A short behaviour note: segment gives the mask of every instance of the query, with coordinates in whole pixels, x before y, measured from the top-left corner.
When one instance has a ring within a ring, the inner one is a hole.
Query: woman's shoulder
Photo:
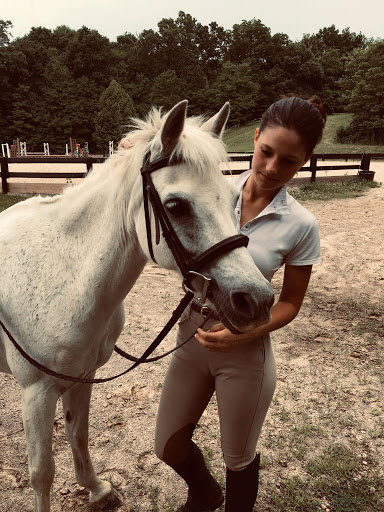
[[[314,224],[318,223],[317,219],[314,214],[300,203],[290,194],[286,192],[287,201],[287,205],[289,209],[291,215],[292,215],[300,221],[304,223]]]

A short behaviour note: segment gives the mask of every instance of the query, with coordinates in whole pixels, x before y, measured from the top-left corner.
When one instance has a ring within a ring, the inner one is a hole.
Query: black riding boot
[[[170,466],[186,481],[188,488],[188,497],[187,502],[178,509],[177,512],[212,512],[222,504],[224,500],[223,494],[220,486],[210,473],[205,464],[204,458],[201,452],[195,443],[191,442],[191,448],[187,457],[182,463]]]
[[[227,468],[226,489],[226,495],[225,512],[252,512],[258,493],[260,454],[257,454],[253,462],[242,471],[233,471]]]

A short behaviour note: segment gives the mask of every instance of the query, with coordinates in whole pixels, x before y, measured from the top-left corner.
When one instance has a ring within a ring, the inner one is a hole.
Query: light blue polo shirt
[[[249,237],[248,249],[255,263],[266,279],[271,280],[275,272],[285,264],[296,266],[310,265],[320,262],[320,242],[318,222],[315,216],[294,199],[287,191],[284,185],[268,206],[256,217],[248,222],[240,229],[240,218],[242,202],[242,195],[241,193],[234,213],[236,226],[239,232]],[[252,171],[246,171],[240,175],[232,178],[233,182],[242,193],[244,184]]]

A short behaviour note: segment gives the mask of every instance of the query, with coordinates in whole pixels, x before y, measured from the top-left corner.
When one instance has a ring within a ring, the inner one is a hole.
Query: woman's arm
[[[221,324],[214,325],[208,333],[199,328],[195,336],[199,343],[209,350],[213,351],[228,352],[233,347],[239,344],[251,342],[261,337],[290,323],[296,316],[300,310],[308,285],[311,275],[312,265],[300,266],[296,266],[286,265],[284,273],[283,286],[278,302],[273,305],[271,309],[271,318],[269,322],[249,332],[242,334],[233,334]]]

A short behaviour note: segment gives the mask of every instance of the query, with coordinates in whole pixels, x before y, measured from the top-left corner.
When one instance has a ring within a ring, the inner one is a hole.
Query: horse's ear
[[[204,130],[209,131],[214,135],[218,137],[221,137],[228,119],[230,111],[230,105],[227,101],[218,113],[203,124],[202,127]]]
[[[163,152],[168,153],[172,152],[178,142],[180,136],[183,130],[186,117],[186,113],[188,101],[184,100],[174,106],[169,112],[163,127],[161,131],[161,139],[163,147]]]

